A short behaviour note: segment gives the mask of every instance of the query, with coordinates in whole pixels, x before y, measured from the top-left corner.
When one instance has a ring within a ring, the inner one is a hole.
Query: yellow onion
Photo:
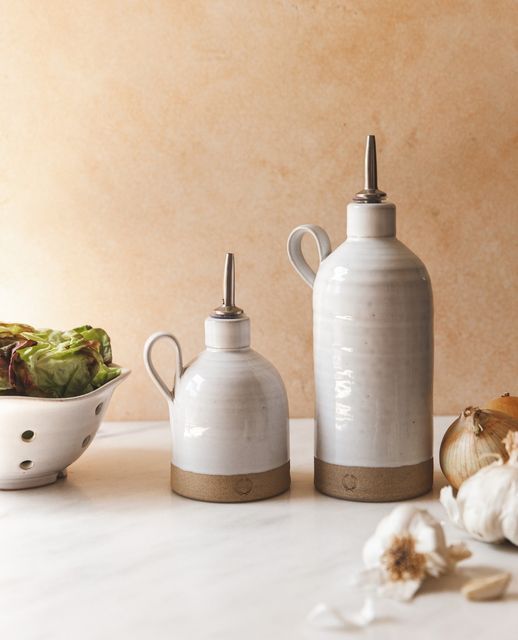
[[[493,462],[497,456],[501,456],[505,461],[509,458],[503,440],[509,430],[518,431],[518,419],[501,412],[483,409],[476,407],[467,407],[447,430],[443,438],[440,449],[440,466],[449,483],[457,490],[465,479],[471,476],[484,466]]]
[[[490,401],[484,408],[489,410],[501,412],[518,419],[518,397],[512,396],[508,393],[506,393],[499,397]]]

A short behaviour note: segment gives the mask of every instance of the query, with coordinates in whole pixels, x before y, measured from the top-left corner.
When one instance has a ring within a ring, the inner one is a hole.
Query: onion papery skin
[[[497,411],[501,412],[514,418],[518,419],[518,397],[509,395],[508,393],[492,400],[487,404],[485,408],[486,410]]]
[[[499,457],[507,461],[508,455],[503,441],[509,430],[518,431],[518,420],[502,412],[483,409],[476,407],[467,407],[447,430],[443,438],[440,449],[440,466],[445,476],[454,489],[458,489],[463,482],[483,467],[495,461]]]

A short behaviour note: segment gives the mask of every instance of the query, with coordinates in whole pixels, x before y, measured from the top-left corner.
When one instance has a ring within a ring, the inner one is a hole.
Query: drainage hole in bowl
[[[101,403],[96,407],[95,412],[96,413],[94,414],[99,415],[102,410],[103,406],[103,403]]]
[[[91,435],[87,435],[89,436],[85,437],[82,443],[82,448],[83,448],[87,447],[91,440]]]
[[[34,463],[32,460],[26,460],[22,462],[19,465],[21,469],[26,470],[30,469],[33,467]]]
[[[31,442],[35,437],[35,433],[33,430],[29,429],[24,431],[21,435],[21,439],[25,442]]]

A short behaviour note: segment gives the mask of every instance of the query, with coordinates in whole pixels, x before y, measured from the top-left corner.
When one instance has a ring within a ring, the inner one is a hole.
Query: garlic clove
[[[506,572],[502,572],[490,576],[472,579],[462,587],[461,591],[466,598],[473,601],[478,601],[493,600],[501,597],[505,592],[510,582],[511,574]]]
[[[367,597],[361,609],[357,612],[349,614],[346,618],[351,624],[360,628],[365,627],[375,620],[376,616],[376,612],[373,598]]]
[[[459,562],[472,556],[472,553],[467,547],[464,543],[459,543],[452,545],[448,548],[449,552],[449,556],[450,564],[454,566]]]
[[[443,528],[437,525],[436,519],[428,512],[423,510],[419,510],[414,517],[409,527],[409,531],[416,539],[416,550],[422,553],[430,553],[436,550],[443,554],[447,547],[446,541]]]
[[[428,512],[419,509],[411,503],[405,503],[397,506],[378,523],[374,535],[369,538],[363,547],[363,558],[365,565],[369,568],[377,567],[387,548],[391,546],[395,535],[408,532],[416,539],[420,551],[423,544],[423,552],[431,547],[435,548],[435,543],[437,539],[437,533],[432,532],[429,539],[425,542],[426,531],[430,528],[437,530],[436,521]],[[440,542],[445,547],[444,538]],[[442,527],[439,534],[442,535]]]
[[[431,552],[427,554],[427,561],[426,566],[427,574],[435,578],[439,577],[445,573],[447,573],[450,568],[450,564],[449,557],[448,553]]]
[[[514,477],[509,484],[510,488],[507,493],[507,499],[504,504],[504,509],[501,515],[502,532],[504,537],[518,547],[518,474],[514,468]]]
[[[459,506],[453,494],[453,488],[450,486],[446,486],[441,489],[439,499],[446,511],[451,522],[459,528],[464,529],[459,507]]]
[[[496,494],[494,499],[488,503],[485,487],[487,472],[492,466],[482,469],[476,474],[464,482],[455,499],[451,487],[444,487],[440,493],[440,502],[446,510],[451,521],[457,526],[468,531],[472,536],[481,541],[497,543],[504,541],[500,520],[500,514],[502,507],[502,502],[506,495],[506,491],[502,491],[500,495]]]
[[[479,540],[492,543],[500,543],[504,541],[505,537],[502,526],[502,515],[506,512],[505,504],[508,498],[509,474],[505,466],[495,463],[489,467],[485,467],[462,485],[457,496],[457,501],[461,506],[461,511],[464,528]]]
[[[416,512],[416,508],[410,503],[406,503],[398,506],[394,509],[378,523],[374,535],[369,538],[365,544],[363,550],[363,559],[367,568],[374,568],[379,566],[380,559],[387,548],[391,543],[395,532],[406,531],[410,523]]]

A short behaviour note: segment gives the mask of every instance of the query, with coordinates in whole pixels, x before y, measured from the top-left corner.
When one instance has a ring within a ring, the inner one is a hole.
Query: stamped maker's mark
[[[245,477],[240,479],[235,483],[234,488],[236,492],[240,495],[248,495],[251,491],[253,487],[253,482],[249,478]]]
[[[342,479],[342,484],[345,490],[349,492],[353,491],[357,488],[358,482],[358,481],[357,477],[352,474],[345,474]]]

